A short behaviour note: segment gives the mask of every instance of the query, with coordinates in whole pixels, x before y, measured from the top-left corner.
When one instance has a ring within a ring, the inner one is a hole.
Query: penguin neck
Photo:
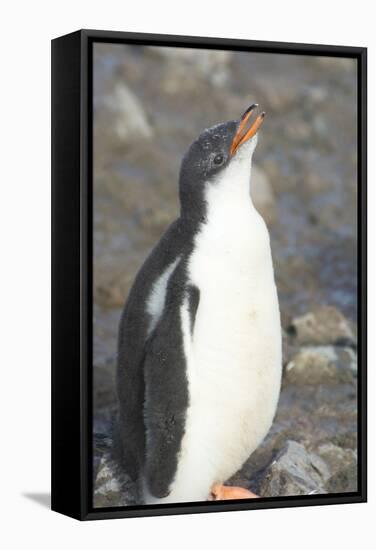
[[[208,217],[227,214],[233,216],[237,216],[257,214],[252,201],[250,193],[251,179],[251,167],[249,159],[246,161],[237,161],[230,164],[222,173],[218,175],[215,181],[208,185],[206,192],[207,215]]]
[[[201,227],[201,234],[205,234],[210,250],[209,254],[215,255],[222,260],[224,257],[231,260],[233,266],[244,266],[244,261],[248,262],[248,268],[252,267],[254,280],[258,277],[262,280],[270,270],[271,260],[270,242],[268,230],[262,217],[253,205],[250,193],[251,185],[251,168],[249,158],[246,165],[234,165],[206,189],[206,221]]]
[[[251,213],[259,216],[253,205],[250,194],[251,176],[251,161],[249,157],[238,160],[238,159],[230,164],[214,178],[206,182],[193,192],[183,194],[181,189],[181,204],[180,219],[182,223],[182,227],[190,233],[196,233],[200,228],[202,224],[207,222],[208,217],[223,218],[226,214],[229,216],[240,216],[244,215],[249,217]]]

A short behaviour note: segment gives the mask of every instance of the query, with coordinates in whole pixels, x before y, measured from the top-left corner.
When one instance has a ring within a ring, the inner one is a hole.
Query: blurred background
[[[283,328],[284,368],[282,392],[275,422],[265,441],[236,476],[236,482],[265,496],[356,491],[357,437],[357,342],[356,327],[357,305],[357,62],[351,59],[190,49],[146,47],[97,43],[94,47],[94,445],[95,506],[111,506],[133,503],[136,497],[110,460],[112,420],[115,409],[114,382],[117,331],[120,314],[136,272],[165,229],[178,216],[178,177],[180,162],[185,151],[202,130],[219,122],[238,118],[251,103],[257,102],[267,114],[254,157],[251,194],[270,231]]]

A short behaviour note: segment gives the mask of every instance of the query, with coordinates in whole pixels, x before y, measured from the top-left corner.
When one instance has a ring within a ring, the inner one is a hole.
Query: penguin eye
[[[214,164],[218,165],[222,164],[222,163],[224,159],[223,155],[219,153],[220,154],[217,154],[214,158]]]

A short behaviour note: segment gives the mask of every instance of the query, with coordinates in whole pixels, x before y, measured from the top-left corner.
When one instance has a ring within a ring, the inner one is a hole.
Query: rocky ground
[[[267,111],[267,118],[260,134],[251,189],[254,202],[266,220],[270,229],[284,335],[284,370],[281,396],[275,421],[267,438],[235,477],[235,481],[265,496],[356,491],[357,445],[356,225],[356,65],[352,60],[211,51],[203,52],[96,44],[94,60],[94,148],[94,416],[95,506],[112,506],[137,502],[133,489],[110,462],[111,421],[115,408],[113,377],[115,368],[116,334],[121,309],[135,274],[150,249],[178,212],[177,179],[180,159],[191,141],[205,128],[218,122],[238,117],[248,105],[256,101]]]

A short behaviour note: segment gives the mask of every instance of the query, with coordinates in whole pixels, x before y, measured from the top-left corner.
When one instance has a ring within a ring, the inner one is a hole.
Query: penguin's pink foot
[[[224,500],[239,499],[243,499],[260,498],[256,494],[246,489],[241,487],[231,486],[227,486],[219,484],[214,484],[211,489],[209,500]]]

